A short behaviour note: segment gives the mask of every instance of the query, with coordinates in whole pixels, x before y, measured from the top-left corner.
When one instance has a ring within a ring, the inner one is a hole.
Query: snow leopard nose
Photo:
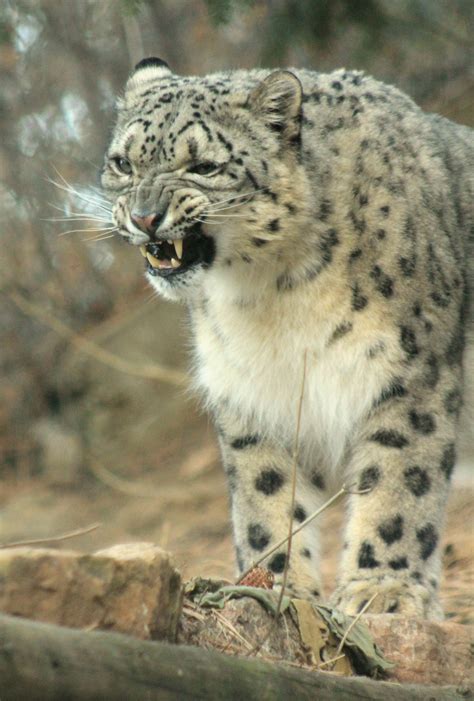
[[[139,215],[133,212],[132,211],[131,216],[132,222],[140,229],[144,232],[151,235],[155,233],[163,217],[161,214],[155,213],[143,215]]]

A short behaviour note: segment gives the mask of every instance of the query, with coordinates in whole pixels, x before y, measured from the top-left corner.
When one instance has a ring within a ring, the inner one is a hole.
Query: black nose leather
[[[140,229],[144,232],[148,234],[153,234],[158,227],[162,219],[162,215],[155,213],[149,214],[142,216],[132,213],[131,216],[132,222]]]

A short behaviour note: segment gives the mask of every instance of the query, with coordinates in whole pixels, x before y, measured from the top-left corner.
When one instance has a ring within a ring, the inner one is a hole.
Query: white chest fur
[[[336,469],[341,463],[351,435],[385,385],[390,374],[390,363],[387,351],[393,340],[380,332],[381,325],[373,318],[360,316],[355,320],[347,306],[347,293],[333,287],[331,294],[313,296],[306,286],[260,300],[256,306],[239,306],[225,298],[225,294],[214,294],[203,312],[197,312],[194,320],[196,365],[194,374],[199,389],[204,391],[210,406],[218,410],[220,405],[228,407],[234,415],[241,418],[243,426],[291,445],[295,434],[297,410],[301,389],[305,353],[307,358],[300,438],[305,454],[318,454],[330,469]],[[333,343],[329,342],[335,328],[349,319],[355,325],[351,333]],[[386,352],[375,358],[368,355],[368,348],[385,343]]]

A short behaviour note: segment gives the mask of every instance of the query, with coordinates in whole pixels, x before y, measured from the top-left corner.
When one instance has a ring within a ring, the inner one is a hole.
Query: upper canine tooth
[[[147,258],[147,253],[145,245],[140,245],[140,251],[143,257]]]
[[[171,258],[171,264],[173,268],[176,268],[180,267],[180,263],[175,258]]]
[[[176,253],[179,259],[183,258],[182,257],[183,243],[182,239],[178,239],[173,241]]]
[[[146,257],[152,267],[156,268],[159,267],[159,260],[150,253],[148,252],[146,252]]]

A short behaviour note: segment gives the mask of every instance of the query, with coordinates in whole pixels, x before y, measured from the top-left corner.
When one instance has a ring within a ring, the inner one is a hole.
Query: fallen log
[[[402,685],[375,681],[366,678],[344,677],[322,672],[313,672],[254,659],[232,657],[198,648],[155,642],[147,642],[116,633],[87,632],[0,615],[0,696],[3,701],[26,699],[30,701],[109,701],[128,699],[135,701],[180,701],[184,699],[240,701],[276,701],[289,699],[328,701],[396,701],[409,698],[415,701],[466,701],[473,698],[472,690],[466,687]]]
[[[273,625],[274,615],[253,598],[229,599],[223,608],[208,609],[201,605],[201,594],[191,595],[200,581],[204,591],[214,592],[222,583],[198,578],[187,584],[184,610],[182,610],[182,589],[180,576],[174,566],[172,556],[151,543],[132,543],[119,545],[91,554],[47,548],[15,547],[0,549],[0,612],[78,629],[115,631],[143,639],[175,641],[223,652],[229,655],[255,655],[255,648],[267,660],[299,664],[341,674],[374,674],[366,665],[355,664],[354,646],[349,639],[338,653],[341,636],[350,626],[349,622],[343,623],[335,634],[329,634],[331,627],[321,616],[318,608],[309,619],[301,601],[292,604],[299,612],[287,610],[282,614],[277,625]],[[460,685],[472,680],[472,627],[448,622],[437,623],[390,614],[362,617],[385,659],[395,664],[393,668],[383,670],[391,681],[416,684]]]

